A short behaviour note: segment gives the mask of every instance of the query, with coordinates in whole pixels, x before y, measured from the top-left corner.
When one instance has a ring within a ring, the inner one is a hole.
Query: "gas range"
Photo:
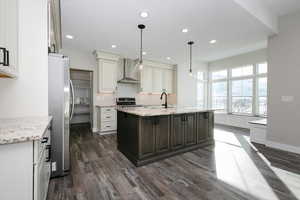
[[[116,104],[117,106],[128,107],[143,107],[143,105],[137,105],[136,103],[136,99],[132,97],[121,97],[116,99]]]

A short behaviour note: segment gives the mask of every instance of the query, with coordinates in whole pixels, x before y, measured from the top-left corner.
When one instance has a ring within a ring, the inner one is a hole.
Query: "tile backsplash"
[[[135,97],[136,99],[136,103],[140,105],[161,105],[163,102],[164,104],[164,99],[162,100],[160,100],[160,94],[144,94],[138,93],[134,95],[136,96],[129,96],[131,97]],[[96,97],[96,101],[95,104],[99,106],[106,106],[115,105],[116,99],[119,96],[116,94],[102,94],[98,93]],[[177,104],[177,99],[176,94],[169,94],[168,97],[168,103],[171,104]]]

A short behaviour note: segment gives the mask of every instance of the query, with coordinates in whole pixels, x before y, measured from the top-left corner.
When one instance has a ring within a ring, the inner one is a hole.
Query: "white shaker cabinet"
[[[140,76],[140,86],[141,92],[148,93],[159,94],[165,91],[169,94],[176,93],[175,88],[175,82],[176,66],[174,65],[167,64],[153,61],[145,60],[144,63],[144,67],[142,71],[141,69]]]
[[[46,200],[51,172],[51,156],[50,152],[51,140],[50,125],[43,135],[42,139],[38,140],[8,144],[0,144],[0,158],[1,162],[0,169],[0,199],[7,200]],[[39,129],[34,126],[34,130]]]
[[[153,79],[152,83],[153,87],[152,92],[155,93],[161,93],[163,90],[163,69],[157,68],[153,68],[152,71],[153,69],[152,79]]]
[[[98,63],[98,92],[101,93],[113,93],[116,91],[117,87],[117,77],[119,61],[119,56],[112,54],[101,52],[95,52]]]
[[[169,94],[173,93],[173,78],[174,74],[173,70],[172,70],[166,69],[168,70],[164,70],[163,83],[163,89]]]
[[[18,0],[0,0],[0,57],[0,77],[8,77],[13,78],[17,76],[18,72],[18,9]]]
[[[151,67],[147,66],[144,66],[143,70],[141,72],[141,92],[147,93],[151,93],[152,91],[152,71],[153,71]]]

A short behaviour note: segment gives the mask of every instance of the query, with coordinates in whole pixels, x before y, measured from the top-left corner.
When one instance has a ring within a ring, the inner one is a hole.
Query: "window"
[[[218,82],[214,82],[212,85],[212,108],[215,109],[226,109],[227,105],[227,81],[222,81]]]
[[[218,71],[212,72],[212,80],[226,79],[227,77],[227,70],[220,70],[222,71]]]
[[[267,77],[262,77],[258,78],[258,114],[261,115],[267,115]]]
[[[258,71],[257,69],[258,73],[259,74],[266,74],[267,72],[267,67],[268,69],[267,63],[261,63],[259,64],[258,65]]]
[[[262,62],[251,65],[246,65],[238,67],[222,69],[223,70],[215,71],[211,72],[210,89],[210,104],[211,108],[216,109],[222,109],[229,113],[238,114],[256,115],[265,116],[267,115],[267,84],[268,62]]]
[[[251,114],[252,112],[252,107],[253,87],[253,79],[245,79],[243,80],[236,80],[232,81],[232,112],[235,113],[240,113]]]
[[[235,68],[232,69],[232,77],[237,77],[248,76],[253,75],[253,66],[251,65],[252,66],[247,66]]]
[[[197,106],[203,108],[204,108],[205,103],[204,98],[204,83],[200,82],[197,82]]]
[[[205,104],[206,84],[205,79],[204,81],[205,74],[204,72],[198,71],[197,74],[197,106],[201,108],[205,108]]]

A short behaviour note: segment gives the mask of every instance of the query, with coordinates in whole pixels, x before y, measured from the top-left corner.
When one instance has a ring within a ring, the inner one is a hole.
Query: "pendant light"
[[[140,56],[138,64],[140,70],[144,69],[143,68],[143,29],[144,29],[147,27],[143,24],[139,24],[138,27],[140,30]]]
[[[190,55],[190,66],[189,73],[192,77],[193,74],[192,73],[192,45],[195,43],[193,41],[189,41],[187,44],[189,45]]]

